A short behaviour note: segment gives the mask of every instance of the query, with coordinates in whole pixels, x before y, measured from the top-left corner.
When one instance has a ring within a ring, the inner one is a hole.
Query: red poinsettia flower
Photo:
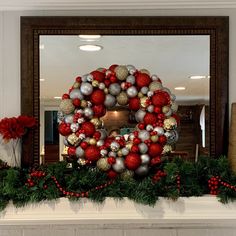
[[[14,139],[21,138],[26,132],[28,127],[29,128],[33,128],[36,126],[36,122],[35,118],[27,116],[18,116],[20,117],[5,118],[1,120],[0,121],[0,133],[5,141],[9,141],[10,139]]]

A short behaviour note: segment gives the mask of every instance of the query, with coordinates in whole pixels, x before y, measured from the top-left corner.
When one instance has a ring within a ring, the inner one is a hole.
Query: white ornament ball
[[[147,107],[147,111],[151,113],[154,111],[154,105],[150,105]]]
[[[111,150],[108,154],[109,157],[116,157],[117,156],[116,152],[112,151]]]
[[[70,129],[73,130],[71,131],[75,133],[79,128],[79,124],[77,123],[73,123],[70,125]]]
[[[143,110],[142,109],[138,110],[135,114],[135,118],[137,122],[142,122],[144,117],[146,114],[147,113]]]
[[[141,132],[140,130],[138,136],[144,143],[144,141],[149,139],[150,137],[150,133],[149,132],[145,130],[141,130]]]
[[[83,82],[82,84],[81,82],[80,90],[82,94],[87,96],[91,94],[92,94],[93,90],[93,88],[92,84],[91,84],[87,82]]]
[[[116,158],[116,160],[115,164],[112,165],[112,167],[115,172],[120,173],[124,171],[125,169],[124,159],[122,158]]]
[[[106,87],[104,83],[99,83],[99,84],[98,88],[102,90],[106,88],[104,87]]]
[[[143,176],[147,175],[149,171],[149,167],[146,165],[142,165],[135,170],[135,174],[140,175],[138,176]]]
[[[73,121],[74,115],[70,114],[68,116],[67,114],[64,118],[65,123],[73,123]]]
[[[158,136],[160,136],[164,134],[164,129],[161,127],[158,126],[154,128],[154,131],[156,131]]]
[[[132,65],[128,65],[125,67],[127,67],[129,74],[133,75],[136,71],[136,68]]]
[[[148,91],[147,95],[148,97],[152,97],[154,93],[153,91]]]
[[[117,96],[121,91],[121,89],[120,84],[116,83],[112,83],[109,87],[109,93],[112,95]]]
[[[81,101],[84,97],[82,93],[81,93],[80,89],[76,88],[74,89],[72,89],[72,90],[69,95],[70,95],[71,100],[72,99],[79,98]]]
[[[142,87],[141,90],[140,90],[142,94],[147,94],[149,90],[148,87]]]
[[[154,131],[152,130],[154,129],[152,125],[148,124],[146,127],[146,130],[150,132],[150,131]]]
[[[148,154],[143,154],[139,157],[141,158],[141,163],[145,165],[145,164],[149,164],[151,158],[150,157]]]
[[[107,107],[114,107],[116,103],[116,98],[110,94],[107,94],[105,100],[104,105]]]
[[[151,79],[154,81],[158,80],[160,78],[158,76],[154,74],[154,75],[151,76]]]
[[[144,143],[140,143],[139,145],[138,143],[139,150],[141,154],[145,154],[148,150],[148,146]]]
[[[129,75],[126,79],[126,82],[133,84],[131,85],[135,84],[135,77],[133,75]]]
[[[129,152],[128,148],[125,147],[121,149],[122,154],[123,156],[127,156]]]
[[[97,146],[99,146],[99,147],[104,145],[104,140],[101,139],[97,141]]]
[[[119,150],[120,146],[118,142],[114,141],[110,144],[110,146],[111,150],[115,152],[117,152]]]
[[[84,110],[84,115],[89,118],[92,118],[94,113],[92,109],[90,107],[86,107]]]
[[[82,157],[80,158],[84,157],[84,151],[80,146],[76,148],[76,157]]]
[[[132,98],[136,96],[137,96],[138,92],[136,87],[134,86],[132,86],[128,88],[126,92],[127,92],[128,97]]]

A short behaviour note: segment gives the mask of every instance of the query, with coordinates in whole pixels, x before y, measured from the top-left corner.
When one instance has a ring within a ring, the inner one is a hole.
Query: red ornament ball
[[[138,73],[136,78],[136,82],[137,86],[141,88],[141,87],[145,87],[149,85],[151,83],[151,79],[149,75],[145,73]]]
[[[139,110],[140,106],[140,99],[136,97],[132,98],[130,98],[129,101],[129,109],[134,110],[132,111],[136,111]]]
[[[152,124],[151,125],[157,122],[157,116],[151,113],[146,113],[146,115],[145,115],[143,120],[146,125],[148,124]]]
[[[118,174],[113,170],[109,170],[107,173],[108,178],[113,179],[115,179],[116,178]]]
[[[82,149],[86,149],[88,147],[88,143],[84,141],[82,142],[81,142],[80,146]]]
[[[72,133],[72,131],[70,127],[70,124],[67,124],[63,122],[60,124],[59,123],[58,129],[59,133],[64,136],[67,136]]]
[[[103,82],[105,78],[105,73],[104,73],[100,71],[96,71],[98,70],[92,72],[89,74],[92,74],[94,79],[100,82]]]
[[[105,115],[106,113],[106,109],[104,105],[94,105],[96,106],[92,106],[94,107],[92,108],[94,113],[94,117],[101,117]]]
[[[88,146],[85,150],[85,158],[89,161],[97,161],[100,157],[100,151],[98,147],[94,145],[92,145]]]
[[[63,94],[62,97],[63,101],[65,99],[69,99],[70,98],[69,94]]]
[[[75,107],[79,107],[81,103],[81,102],[79,98],[75,98],[74,100],[73,98],[73,104]]]
[[[95,127],[93,123],[89,122],[84,122],[81,127],[82,130],[84,130],[84,134],[87,136],[93,136],[93,135],[95,132]]]
[[[166,136],[165,135],[161,135],[160,137],[159,135],[158,142],[162,144],[166,144],[167,140]]]
[[[100,105],[104,103],[105,99],[105,94],[103,90],[98,89],[96,90],[91,94],[90,99],[91,102],[96,105]]]
[[[115,72],[115,68],[119,65],[116,64],[114,64],[110,66],[109,69],[110,71]]]
[[[152,104],[155,106],[162,106],[160,107],[167,105],[168,105],[169,101],[169,94],[165,92],[161,91],[162,92],[158,92],[152,96]]]
[[[69,147],[67,152],[69,156],[75,156],[76,151],[76,147]]]
[[[131,148],[131,152],[138,153],[139,152],[139,148],[138,145],[133,145]]]
[[[149,147],[148,154],[152,157],[158,156],[161,155],[161,154],[163,150],[162,144],[161,146],[159,143],[151,143]]]
[[[80,83],[82,80],[83,79],[79,76],[77,77],[76,77],[75,81],[76,79],[76,82]]]
[[[132,153],[132,152],[128,154],[125,159],[125,167],[126,165],[127,169],[134,170],[138,168],[141,164],[141,159],[139,154],[135,153]]]

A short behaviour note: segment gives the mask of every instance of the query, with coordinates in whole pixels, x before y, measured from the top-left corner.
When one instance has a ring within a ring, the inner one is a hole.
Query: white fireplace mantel
[[[126,199],[119,201],[108,197],[103,204],[97,204],[87,199],[83,199],[79,202],[72,202],[65,198],[62,198],[57,201],[47,201],[37,204],[31,204],[21,208],[15,208],[11,202],[4,211],[0,215],[0,225],[32,225],[73,224],[120,224],[124,225],[133,223],[136,224],[176,224],[185,222],[192,225],[194,224],[201,225],[213,223],[218,225],[221,224],[230,224],[234,226],[236,222],[236,203],[223,204],[219,202],[217,198],[213,196],[208,195],[201,197],[180,198],[176,201],[161,198],[154,207],[145,206]]]

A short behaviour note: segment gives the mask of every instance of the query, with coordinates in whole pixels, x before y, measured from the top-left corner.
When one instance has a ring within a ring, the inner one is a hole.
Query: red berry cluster
[[[46,173],[43,171],[34,171],[30,173],[30,176],[27,180],[27,181],[26,185],[30,187],[31,187],[35,186],[36,180],[42,178],[46,176]],[[47,187],[46,183],[43,187],[45,190]]]
[[[180,192],[180,175],[177,175],[176,179],[178,191]]]
[[[103,189],[112,184],[115,181],[108,181],[107,183],[94,187],[96,188],[91,189],[88,191],[80,192],[80,193],[69,191],[67,191],[60,185],[55,176],[51,176],[51,178],[54,182],[59,190],[63,195],[74,197],[79,197],[77,198],[82,197],[82,198],[86,197],[89,197],[89,192],[97,190]]]
[[[236,187],[226,182],[222,181],[220,177],[219,176],[213,177],[215,176],[211,177],[208,181],[208,186],[210,190],[210,194],[213,195],[217,195],[219,193],[218,189],[220,185],[225,186],[223,187],[229,188],[235,191],[236,193]]]
[[[155,183],[159,181],[160,181],[161,178],[166,176],[168,174],[166,172],[159,170],[158,170],[155,175],[154,175],[152,179],[153,183]]]

